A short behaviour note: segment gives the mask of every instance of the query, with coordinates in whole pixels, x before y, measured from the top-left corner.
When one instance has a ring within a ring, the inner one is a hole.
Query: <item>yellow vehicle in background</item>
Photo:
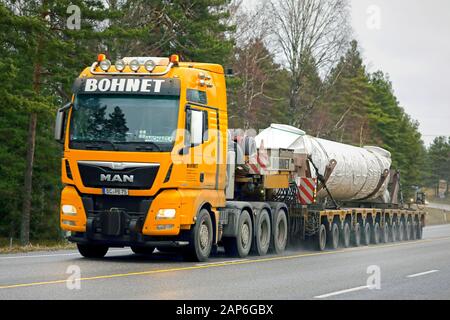
[[[279,254],[285,250],[288,240],[313,241],[319,250],[324,250],[327,244],[332,248],[420,238],[425,221],[425,213],[406,209],[396,202],[398,188],[391,182],[391,197],[388,202],[352,201],[336,202],[328,191],[327,201],[319,201],[317,195],[324,194],[334,169],[341,164],[331,161],[324,172],[315,171],[313,159],[308,154],[288,149],[264,148],[264,142],[257,146],[256,139],[228,129],[226,86],[224,70],[221,65],[180,61],[176,54],[169,58],[153,57],[132,57],[119,60],[114,65],[103,55],[99,55],[98,60],[83,71],[74,83],[72,102],[58,110],[54,137],[65,145],[62,163],[62,181],[65,186],[61,196],[60,224],[84,257],[102,258],[110,247],[130,247],[136,254],[150,254],[156,250],[178,250],[191,260],[205,261],[218,246],[223,246],[228,254],[244,258],[252,251],[263,256],[270,250]],[[389,177],[385,172],[370,193],[371,197],[387,186]],[[295,133],[293,128],[277,126],[277,130]],[[310,195],[304,199],[305,187],[310,189]]]

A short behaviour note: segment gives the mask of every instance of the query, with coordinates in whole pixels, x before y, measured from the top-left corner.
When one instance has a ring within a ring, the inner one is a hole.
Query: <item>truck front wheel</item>
[[[83,257],[88,258],[101,258],[105,256],[108,251],[109,248],[106,246],[87,244],[77,244],[77,247],[79,252]]]
[[[209,257],[211,252],[213,240],[213,232],[212,221],[209,213],[206,209],[202,209],[199,214],[197,218],[196,222],[194,226],[190,232],[190,238],[189,245],[185,252],[185,256],[186,260],[202,262],[206,261]]]

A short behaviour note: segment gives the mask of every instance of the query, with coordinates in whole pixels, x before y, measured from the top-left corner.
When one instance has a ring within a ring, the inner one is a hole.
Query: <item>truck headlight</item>
[[[62,211],[64,215],[75,216],[76,216],[77,212],[76,207],[71,205],[63,205],[62,207]]]
[[[156,219],[171,219],[175,218],[176,212],[176,210],[174,209],[160,209],[157,214],[156,217]]]

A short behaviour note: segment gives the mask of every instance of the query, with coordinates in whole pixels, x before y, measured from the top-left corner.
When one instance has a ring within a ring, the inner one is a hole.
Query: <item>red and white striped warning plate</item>
[[[302,177],[297,179],[297,184],[299,191],[299,202],[304,205],[312,204],[315,202],[316,180],[312,178],[311,178]]]

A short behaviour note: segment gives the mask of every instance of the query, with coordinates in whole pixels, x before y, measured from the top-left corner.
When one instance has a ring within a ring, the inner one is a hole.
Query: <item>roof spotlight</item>
[[[115,63],[116,70],[121,71],[123,71],[124,70],[126,65],[124,61],[125,60],[119,59],[121,60],[117,60]]]
[[[100,61],[100,67],[104,72],[108,71],[111,66],[111,62],[107,59]]]
[[[147,60],[145,63],[145,67],[147,71],[152,72],[154,69],[156,65],[154,61],[152,60]]]
[[[140,64],[138,60],[136,59],[135,59],[131,61],[129,65],[130,65],[131,70],[136,72],[137,71],[139,70],[140,66]]]

